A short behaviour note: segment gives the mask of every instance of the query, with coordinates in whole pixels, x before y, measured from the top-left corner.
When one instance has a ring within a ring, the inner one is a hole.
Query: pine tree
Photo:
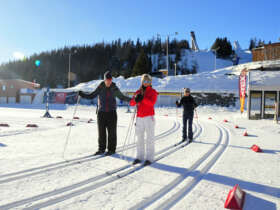
[[[231,41],[228,41],[226,37],[224,38],[217,38],[211,48],[211,50],[212,50],[216,51],[217,55],[217,57],[227,58],[227,57],[231,56],[233,52],[232,50],[232,46],[230,42]]]
[[[260,39],[259,39],[257,47],[261,47],[264,46],[265,42],[263,39],[263,41]]]
[[[254,39],[250,39],[249,51],[250,50],[251,52],[253,48],[256,48],[256,38]]]
[[[175,63],[178,63],[181,59],[181,49],[176,49],[175,56]]]
[[[138,57],[137,58],[137,59],[133,68],[132,75],[134,76],[141,75],[145,73],[150,73],[150,63],[149,59],[146,54],[145,54],[143,49],[142,49]]]

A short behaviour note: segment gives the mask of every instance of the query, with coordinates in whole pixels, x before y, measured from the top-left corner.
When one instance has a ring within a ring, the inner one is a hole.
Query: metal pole
[[[264,90],[261,91],[262,93],[261,108],[261,119],[264,119],[265,113],[264,114],[265,110],[265,100],[264,102],[265,98],[264,93],[265,95]]]
[[[71,65],[71,53],[69,53],[69,64],[68,77],[68,88],[70,88],[70,79]]]
[[[65,141],[63,152],[62,157],[64,160],[65,151],[68,144],[69,138],[71,131],[71,129],[73,125],[73,120],[75,116],[77,109],[80,99],[80,96],[78,95],[76,106],[75,105],[73,116],[71,120],[70,125],[66,139],[66,143]]]
[[[214,70],[216,70],[216,49],[215,52],[215,63]]]
[[[218,47],[215,49],[213,49],[215,53],[215,67],[214,65],[215,69],[213,70],[216,70],[216,56],[217,50],[219,50],[220,47]]]
[[[174,64],[175,66],[175,77],[176,75],[176,63]]]
[[[168,53],[168,47],[169,39],[169,35],[167,35],[167,40],[166,47],[167,45],[166,58],[166,63],[167,71],[169,74],[169,66]]]
[[[279,101],[280,97],[279,99],[280,95],[279,97],[280,92],[278,91],[277,90],[276,103],[276,123],[278,123],[279,111],[279,103],[280,103]]]

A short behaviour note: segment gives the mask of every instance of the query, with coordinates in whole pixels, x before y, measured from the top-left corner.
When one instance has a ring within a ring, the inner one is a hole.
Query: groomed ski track
[[[229,131],[221,124],[214,122],[194,122],[195,143],[203,132],[204,129],[210,124],[215,127],[219,134],[216,139],[216,141],[211,148],[195,161],[191,166],[187,168],[186,172],[182,174],[170,183],[168,183],[157,192],[151,195],[146,199],[141,201],[135,205],[132,205],[126,208],[135,209],[142,209],[146,208],[157,209],[168,209],[185,196],[198,184],[201,179],[209,170],[223,153],[229,143]],[[141,165],[132,166],[129,164],[123,166],[112,170],[105,171],[105,173],[98,175],[77,183],[48,192],[20,200],[14,201],[1,206],[0,209],[13,209],[17,208],[34,209],[38,209],[54,205],[61,202],[82,194],[93,191],[110,183],[117,181],[124,177],[131,177],[138,172],[143,171],[151,167],[159,161],[166,158],[170,155],[184,148],[188,144],[185,143],[181,144],[172,144],[169,146],[162,149],[156,153],[155,162],[151,166],[145,167]],[[58,170],[73,165],[78,165],[78,167],[83,167],[83,163],[101,158],[101,156],[93,157],[89,156],[82,157],[43,166],[3,175],[0,176],[0,184],[13,181],[18,179],[22,179],[34,175],[43,174],[47,171]],[[180,124],[177,120],[173,120],[173,125],[170,129],[163,132],[156,136],[156,140],[162,140],[155,143],[158,144],[167,137],[177,132],[181,132]],[[185,187],[177,189],[177,186],[187,179],[191,179],[186,183],[184,183]],[[135,144],[130,144],[124,149],[131,149],[135,147]],[[192,174],[199,169],[200,173],[196,173],[196,177]],[[117,152],[122,152],[122,146],[120,146]],[[172,197],[168,196],[171,191]],[[114,156],[119,156],[118,153]]]
[[[185,196],[198,184],[201,179],[209,170],[215,163],[225,150],[229,143],[229,131],[223,126],[216,124],[219,133],[219,137],[216,143],[202,156],[198,159],[189,167],[187,171],[177,178],[160,190],[152,195],[147,199],[128,209],[144,209],[153,204],[157,200],[164,200],[161,198],[172,190],[176,191],[172,196],[161,202],[154,207],[154,209],[171,209],[173,205],[177,203],[181,199]],[[174,189],[188,177],[192,176],[192,178],[188,180],[180,190]],[[195,171],[200,171],[199,173],[195,173]]]
[[[13,173],[1,175],[0,178],[6,178],[1,180],[0,179],[0,184],[14,181],[20,179],[26,178],[31,176],[43,174],[50,171],[55,170],[61,169],[67,167],[79,164],[82,168],[82,163],[102,158],[104,156],[87,156],[83,157],[60,162],[39,167],[29,169]],[[13,202],[5,205],[0,206],[0,209],[12,209],[16,207],[48,197],[68,191],[85,185],[109,176],[120,171],[122,171],[128,168],[132,168],[131,164],[128,164],[123,167],[105,172],[105,173],[76,184],[56,190],[52,192],[44,193],[40,195],[18,201]],[[180,129],[180,125],[177,121],[173,121],[172,127],[156,136],[155,141],[160,140],[165,140],[163,138],[176,132]],[[156,154],[161,154],[174,147],[172,144],[169,148],[165,148]],[[135,143],[127,145],[124,149],[126,150],[136,147]],[[117,150],[117,152],[122,152],[123,147],[121,145]],[[111,181],[105,181],[105,183],[109,183]],[[120,157],[117,153],[116,156]]]
[[[96,156],[90,155],[89,155],[77,158],[63,161],[51,164],[38,167],[34,168],[27,169],[25,170],[7,174],[0,175],[0,184],[9,182],[27,177],[45,173],[54,170],[56,170],[71,166],[72,165],[80,164],[86,162],[91,161],[105,157],[101,155]],[[175,132],[180,128],[180,124],[179,123],[174,121],[173,126],[168,130],[161,133],[155,137],[155,141],[162,139],[166,136],[170,135],[170,134]],[[120,153],[126,150],[131,149],[136,147],[136,143],[132,143],[123,148],[123,146],[119,146],[115,152]],[[31,172],[33,173],[28,173]],[[4,178],[6,179],[1,179]]]

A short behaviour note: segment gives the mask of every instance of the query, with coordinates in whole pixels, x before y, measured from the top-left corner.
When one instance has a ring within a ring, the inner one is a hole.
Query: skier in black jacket
[[[190,94],[190,89],[188,88],[184,88],[184,96],[178,101],[176,101],[177,108],[178,106],[179,108],[182,104],[183,106],[183,126],[182,137],[182,141],[186,141],[187,139],[187,131],[186,133],[187,122],[188,120],[188,135],[189,143],[191,143],[193,139],[192,122],[193,122],[194,110],[198,105],[196,103],[194,99]]]
[[[117,142],[117,126],[116,97],[124,101],[130,101],[131,98],[124,96],[114,82],[112,82],[112,75],[108,70],[104,75],[104,80],[99,85],[92,93],[88,94],[79,91],[79,95],[84,98],[92,99],[98,96],[98,111],[97,115],[98,133],[99,134],[98,138],[99,148],[95,155],[103,154],[105,152],[107,144],[107,140],[106,129],[108,133],[108,150],[104,155],[111,155],[115,153]]]

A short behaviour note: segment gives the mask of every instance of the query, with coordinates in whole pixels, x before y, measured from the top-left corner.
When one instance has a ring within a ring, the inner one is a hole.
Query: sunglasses
[[[152,82],[148,80],[144,80],[143,83],[150,83]]]

